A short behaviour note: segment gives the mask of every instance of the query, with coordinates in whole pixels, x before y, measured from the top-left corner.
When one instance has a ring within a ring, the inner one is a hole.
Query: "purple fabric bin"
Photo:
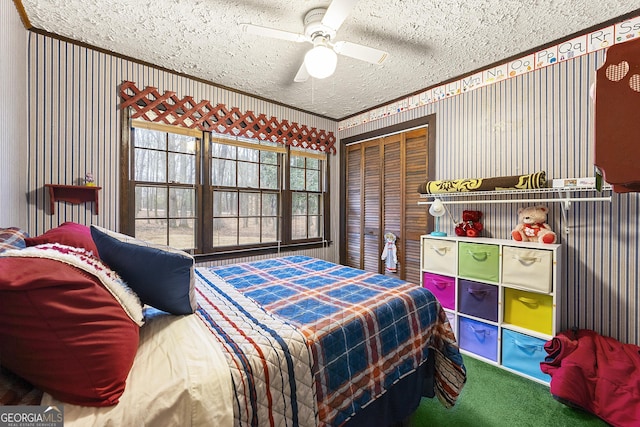
[[[459,290],[458,299],[459,311],[472,316],[481,318],[496,322],[498,321],[498,286],[486,284],[473,281],[460,279],[458,284]]]
[[[469,352],[493,361],[497,361],[498,343],[498,327],[468,318],[459,317],[459,342],[460,348]]]
[[[455,310],[455,278],[426,272],[423,275],[423,287],[429,289],[440,302],[443,307],[451,310]]]

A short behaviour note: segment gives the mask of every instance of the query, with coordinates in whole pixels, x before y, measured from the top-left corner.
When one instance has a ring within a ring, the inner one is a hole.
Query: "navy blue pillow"
[[[142,303],[173,314],[191,314],[196,310],[197,304],[195,294],[194,258],[188,253],[162,245],[155,244],[136,239],[132,237],[91,225],[91,235],[98,249],[100,259],[109,266],[112,270],[116,271],[132,290],[137,293]]]

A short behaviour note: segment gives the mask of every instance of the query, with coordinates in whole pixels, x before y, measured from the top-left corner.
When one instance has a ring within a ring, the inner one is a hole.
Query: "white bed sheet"
[[[42,401],[42,405],[64,405],[64,427],[111,426],[195,427],[206,426],[231,427],[233,423],[233,388],[230,371],[222,350],[196,315],[174,316],[148,308],[146,324],[140,329],[140,344],[124,392],[116,406],[99,408],[78,406],[57,401],[45,392]]]

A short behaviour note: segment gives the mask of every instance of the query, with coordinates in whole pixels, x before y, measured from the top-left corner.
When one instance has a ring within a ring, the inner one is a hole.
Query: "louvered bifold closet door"
[[[405,268],[403,279],[415,283],[420,283],[420,236],[426,233],[428,210],[422,205],[418,205],[420,195],[417,190],[420,184],[424,182],[428,166],[429,158],[427,149],[428,145],[428,128],[422,128],[405,133],[404,190],[404,218],[405,222],[404,233],[405,238],[404,253]]]
[[[379,142],[378,140],[347,147],[347,184],[346,199],[347,207],[346,218],[347,226],[346,263],[350,266],[372,272],[381,272],[381,265],[380,254],[382,249],[380,228],[381,224],[381,163]]]
[[[362,154],[363,152],[361,144],[351,146],[347,147],[346,178],[346,254],[345,261],[346,265],[356,268],[361,268],[362,262],[361,250],[362,228],[362,187]]]
[[[403,159],[402,134],[383,138],[383,225],[383,233],[390,232],[394,233],[398,238],[396,245],[398,252],[398,260],[402,261],[403,234],[402,231],[403,224],[402,193],[402,163]],[[402,278],[405,270],[404,262],[399,262],[396,273],[385,272],[386,275],[395,275]]]
[[[379,143],[375,142],[373,143],[365,143],[364,148],[364,158],[363,179],[364,187],[361,192],[365,195],[362,199],[364,208],[363,229],[363,264],[362,269],[372,272],[382,272],[381,268],[382,234],[380,229],[381,225],[381,160],[380,153],[381,149]]]

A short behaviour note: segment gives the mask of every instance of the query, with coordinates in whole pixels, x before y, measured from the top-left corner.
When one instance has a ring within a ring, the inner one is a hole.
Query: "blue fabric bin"
[[[552,379],[549,375],[543,373],[540,368],[540,362],[543,362],[547,354],[544,348],[545,340],[530,336],[504,328],[502,334],[502,365],[547,383]]]

